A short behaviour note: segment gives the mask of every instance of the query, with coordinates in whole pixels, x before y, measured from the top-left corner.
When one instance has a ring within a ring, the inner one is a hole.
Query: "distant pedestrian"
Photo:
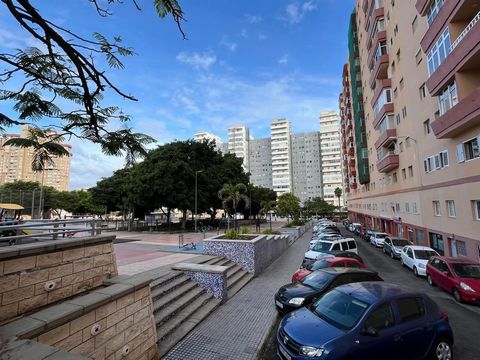
[[[256,231],[259,232],[260,230],[260,218],[257,217],[256,220]]]

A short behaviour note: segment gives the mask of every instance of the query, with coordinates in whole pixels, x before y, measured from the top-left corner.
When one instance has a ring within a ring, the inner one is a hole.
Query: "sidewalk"
[[[270,331],[275,324],[278,316],[274,303],[274,295],[280,286],[290,282],[292,275],[299,265],[311,239],[311,229],[300,238],[275,262],[262,273],[248,284],[237,294],[222,305],[169,352],[164,358],[170,360],[196,360],[200,359],[219,360],[233,359],[238,360],[257,359]]]

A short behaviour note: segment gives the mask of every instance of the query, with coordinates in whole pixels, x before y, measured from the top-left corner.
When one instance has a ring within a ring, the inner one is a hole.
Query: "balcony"
[[[477,125],[480,121],[480,87],[477,87],[472,93],[462,100],[443,115],[436,120],[431,125],[432,129],[436,137],[440,139],[447,138],[452,138],[457,136]]]
[[[443,62],[429,78],[426,84],[431,95],[437,97],[450,80],[452,80],[457,72],[467,72],[473,70],[478,71],[480,62],[480,11],[452,44],[450,53]]]
[[[378,83],[371,101],[371,106],[374,107],[383,91],[387,89],[391,89],[391,79],[389,78],[385,79],[383,79]]]
[[[378,20],[384,18],[384,10],[383,6],[378,8],[374,9],[370,17],[366,23],[365,25],[365,29],[370,39],[371,33],[375,27]]]
[[[396,129],[387,129],[387,130],[383,132],[375,143],[375,148],[378,149],[381,147],[388,147],[392,142],[396,141],[397,137],[397,134]]]
[[[349,166],[354,167],[356,163],[355,160],[356,159],[350,159],[349,162]]]
[[[386,173],[399,167],[399,156],[392,152],[388,152],[382,159],[377,162],[377,170],[382,173]]]
[[[357,184],[356,183],[352,183],[351,185],[350,183],[350,188],[354,190],[357,189]]]
[[[444,31],[450,19],[456,11],[456,9],[461,1],[445,1],[444,4],[438,13],[434,20],[428,28],[423,37],[420,43],[422,48],[426,54],[430,51],[433,45],[438,38],[440,34]]]
[[[426,16],[428,8],[428,4],[429,6],[431,2],[431,0],[417,0],[416,5],[415,5],[417,10],[421,16]]]
[[[376,80],[379,79],[386,79],[388,76],[387,69],[388,71],[389,60],[389,56],[390,55],[386,54],[379,57],[378,57],[375,63],[375,65],[371,74],[369,83],[371,88],[373,89]]]
[[[375,129],[376,129],[382,120],[383,120],[386,115],[391,114],[394,112],[394,104],[392,103],[385,103],[380,109],[373,122],[373,125]]]
[[[355,154],[355,150],[354,147],[350,147],[348,150],[348,155],[353,156]]]
[[[353,133],[352,135],[351,133],[348,137],[348,141],[353,143],[354,141]]]
[[[386,35],[386,31],[380,31],[375,34],[374,38],[371,38],[368,43],[368,56],[367,63],[370,69],[373,68],[374,63],[373,65],[375,55],[380,42],[385,42],[385,46],[386,46],[386,41],[387,37]],[[386,48],[385,47],[385,52],[386,52]]]

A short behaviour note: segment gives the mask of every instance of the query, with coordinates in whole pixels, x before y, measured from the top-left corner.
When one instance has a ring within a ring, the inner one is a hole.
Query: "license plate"
[[[280,302],[277,300],[275,302],[278,307],[282,309],[284,308],[284,305]]]
[[[291,357],[281,345],[279,345],[279,349],[281,354],[288,360],[291,360]]]

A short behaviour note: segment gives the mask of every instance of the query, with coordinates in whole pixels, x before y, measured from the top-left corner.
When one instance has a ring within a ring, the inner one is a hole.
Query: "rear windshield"
[[[429,258],[433,256],[438,255],[436,252],[429,250],[415,250],[415,258],[417,259],[424,260],[428,260]]]
[[[375,234],[375,237],[378,238],[384,238],[388,235],[386,234],[380,234],[379,233]]]
[[[317,261],[312,265],[310,270],[313,271],[318,270],[320,269],[329,267],[329,262],[324,260],[319,260],[321,261]]]
[[[392,239],[392,242],[394,246],[400,246],[398,247],[402,246],[401,247],[405,246],[410,245],[410,242],[408,240],[402,239]]]
[[[324,242],[320,241],[316,243],[313,249],[315,251],[320,252],[329,251],[332,244],[328,242]]]
[[[305,285],[313,288],[317,290],[321,290],[322,289],[328,285],[334,276],[335,275],[322,271],[315,271],[310,274],[306,276],[302,281],[301,279],[301,283]]]
[[[460,277],[467,278],[480,279],[480,265],[474,264],[453,264],[453,269],[456,274]]]

